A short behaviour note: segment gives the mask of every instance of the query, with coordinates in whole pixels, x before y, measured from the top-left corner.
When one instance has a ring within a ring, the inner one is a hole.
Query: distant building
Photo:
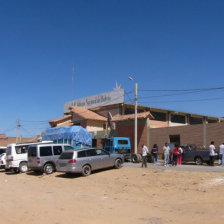
[[[7,137],[6,134],[0,134],[0,146],[7,146],[9,144],[16,143],[16,137]],[[36,136],[35,138],[27,138],[19,137],[17,141],[17,143],[23,143],[32,142],[36,142],[37,140]]]

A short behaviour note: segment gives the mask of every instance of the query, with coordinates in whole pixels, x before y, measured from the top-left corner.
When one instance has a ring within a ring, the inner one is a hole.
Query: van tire
[[[28,167],[26,162],[21,162],[19,166],[19,171],[20,173],[24,173],[28,171]]]
[[[84,165],[82,168],[82,175],[85,176],[89,176],[91,173],[91,167],[88,165]]]
[[[19,168],[13,168],[13,170],[15,173],[19,173]]]
[[[195,160],[196,165],[202,165],[203,163],[203,161],[201,157],[196,157]]]
[[[44,170],[43,168],[44,172],[45,173],[48,175],[53,173],[55,169],[54,170],[54,165],[50,163],[46,163],[44,166]]]
[[[114,167],[117,169],[121,168],[122,162],[122,160],[121,159],[117,159],[116,158]]]
[[[132,155],[131,159],[133,163],[139,163],[140,162],[140,158],[142,158],[138,155],[140,154],[132,154]]]

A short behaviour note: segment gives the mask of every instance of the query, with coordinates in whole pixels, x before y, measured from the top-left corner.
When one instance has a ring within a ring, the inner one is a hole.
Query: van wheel
[[[88,165],[84,165],[86,166],[83,166],[82,170],[82,174],[83,176],[87,176],[91,174],[91,167]]]
[[[122,161],[120,160],[122,159],[116,159],[114,167],[117,169],[121,168]]]
[[[196,165],[202,165],[203,164],[203,160],[199,157],[196,157],[195,160]]]
[[[28,167],[26,162],[21,162],[19,166],[19,171],[22,173],[24,173],[28,171]]]
[[[48,174],[52,174],[54,172],[54,168],[53,164],[49,163],[47,163],[46,165],[45,163],[44,169],[44,173]]]
[[[139,155],[140,154],[132,154],[132,159],[131,159],[133,163],[139,163],[141,158]]]
[[[19,173],[19,169],[17,168],[13,168],[13,170],[15,173]]]

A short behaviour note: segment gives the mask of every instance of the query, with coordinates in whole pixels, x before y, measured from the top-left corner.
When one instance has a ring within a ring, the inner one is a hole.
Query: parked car
[[[6,153],[2,153],[0,156],[0,167],[1,169],[5,169],[6,159]]]
[[[182,161],[185,162],[195,162],[196,165],[202,165],[204,162],[209,163],[209,150],[200,150],[193,144],[187,144],[180,147],[183,149]]]
[[[93,170],[103,169],[104,168],[111,167],[120,168],[122,164],[124,161],[124,156],[121,154],[112,154],[103,149],[93,148],[83,148],[85,149],[75,150],[71,150],[63,152],[60,156],[56,164],[56,167],[57,171],[61,172],[70,173],[80,173],[84,176],[86,176],[90,175]]]
[[[49,144],[33,144],[28,147],[28,167],[30,170],[44,172],[42,173],[50,174],[54,172],[56,167],[56,161],[63,151],[74,149],[71,145],[65,144],[59,144],[51,143]]]

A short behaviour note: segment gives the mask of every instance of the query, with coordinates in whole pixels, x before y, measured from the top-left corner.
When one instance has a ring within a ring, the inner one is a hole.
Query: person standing
[[[167,166],[169,161],[170,148],[167,142],[166,142],[163,148],[164,158],[164,166]]]
[[[210,166],[214,166],[215,152],[215,150],[214,141],[211,141],[211,143],[209,147],[210,154],[209,152],[210,158]]]
[[[177,162],[177,164],[180,165],[182,164],[182,158],[183,150],[180,146],[178,149]]]
[[[153,157],[153,164],[156,165],[158,161],[158,149],[159,151],[157,144],[154,144],[151,152]]]
[[[220,165],[224,166],[224,143],[222,143],[219,147],[219,155],[220,157],[219,156],[220,161]]]
[[[143,142],[142,147],[142,167],[145,167],[143,166],[147,167],[147,155],[149,151],[148,150],[148,149],[144,144]]]
[[[173,158],[172,165],[174,166],[175,165],[176,167],[177,163],[178,150],[178,146],[176,143],[175,146],[173,150]]]

